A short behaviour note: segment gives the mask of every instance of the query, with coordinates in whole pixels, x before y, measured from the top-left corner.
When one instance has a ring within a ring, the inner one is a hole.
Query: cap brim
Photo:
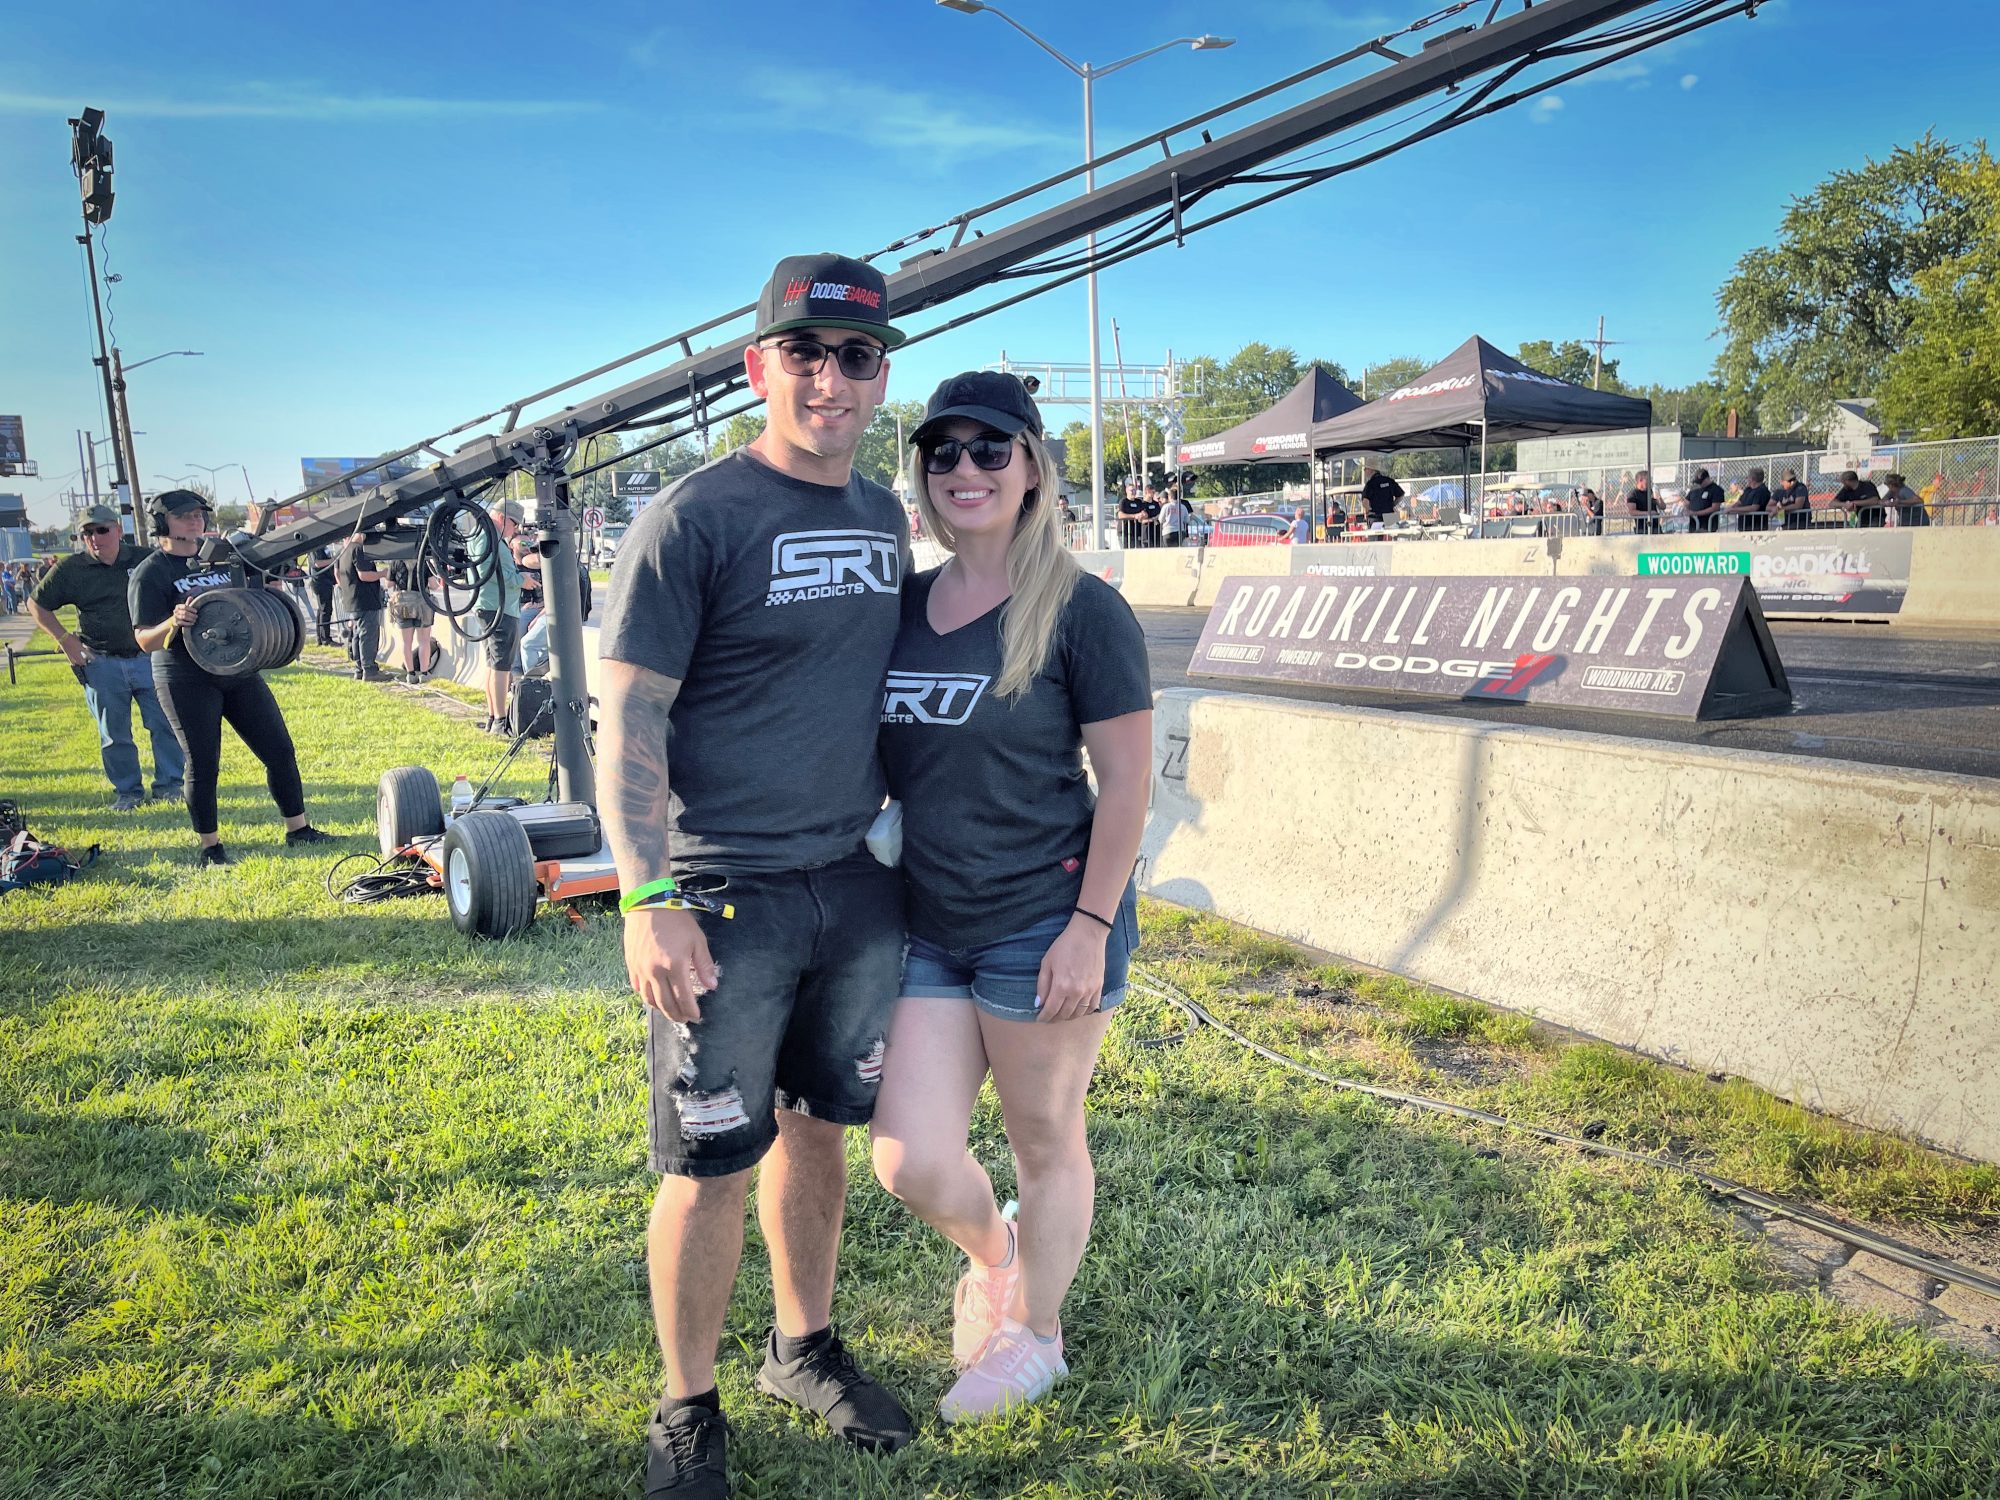
[[[758,331],[755,336],[759,340],[781,333],[802,329],[819,328],[837,328],[870,334],[882,340],[886,348],[895,349],[909,337],[901,331],[883,324],[826,317],[808,317],[785,320]]]
[[[1030,424],[1019,416],[981,405],[963,405],[946,409],[931,416],[911,434],[910,441],[914,444],[947,420],[966,419],[981,422],[1009,436],[1014,436],[1030,428]]]

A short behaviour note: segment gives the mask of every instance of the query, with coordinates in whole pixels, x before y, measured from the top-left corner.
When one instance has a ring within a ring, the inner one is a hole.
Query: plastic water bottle
[[[474,798],[474,790],[466,775],[462,773],[456,777],[452,786],[449,802],[451,818],[455,819],[471,809]]]

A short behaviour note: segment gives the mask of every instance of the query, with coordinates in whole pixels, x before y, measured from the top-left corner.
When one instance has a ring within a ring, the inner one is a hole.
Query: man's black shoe
[[[721,1413],[700,1405],[683,1405],[666,1414],[656,1407],[648,1426],[646,1468],[643,1494],[646,1500],[727,1500],[729,1493],[726,1470],[726,1423]]]
[[[779,1359],[776,1329],[767,1336],[766,1359],[754,1382],[761,1391],[822,1416],[835,1436],[863,1449],[893,1451],[907,1443],[914,1433],[911,1418],[896,1398],[873,1378],[860,1371],[838,1336],[829,1329],[817,1344],[793,1361]]]

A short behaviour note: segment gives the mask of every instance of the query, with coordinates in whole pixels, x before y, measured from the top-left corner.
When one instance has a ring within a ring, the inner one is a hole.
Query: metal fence
[[[1749,481],[1750,471],[1760,469],[1774,489],[1790,471],[1806,487],[1814,506],[1807,521],[1792,521],[1792,529],[1848,526],[1856,520],[1829,503],[1847,469],[1876,480],[1893,471],[1921,496],[1926,525],[2000,525],[2000,436],[1876,446],[1863,464],[1839,451],[1811,450],[1737,458],[1693,459],[1655,467],[1652,486],[1660,509],[1653,523],[1637,521],[1623,507],[1635,470],[1617,466],[1471,476],[1469,498],[1459,498],[1465,482],[1459,473],[1399,480],[1406,492],[1393,535],[1466,537],[1619,535],[1656,527],[1661,534],[1691,531],[1683,502],[1698,470],[1706,469],[1733,505]],[[1195,502],[1197,509],[1214,515],[1293,504],[1276,491]],[[1723,515],[1718,528],[1723,531],[1784,530],[1786,517]],[[1601,524],[1580,511],[1577,493],[1587,486],[1604,501]],[[1068,530],[1072,548],[1090,547],[1087,514]],[[1893,527],[1910,519],[1885,505],[1878,524]],[[1345,537],[1381,536],[1379,529],[1340,532]],[[1116,521],[1106,514],[1112,545],[1118,545]]]

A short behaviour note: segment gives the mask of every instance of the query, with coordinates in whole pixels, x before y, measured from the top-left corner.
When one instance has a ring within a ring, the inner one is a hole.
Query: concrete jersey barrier
[[[1141,886],[1151,894],[1548,1020],[1696,1069],[1732,1072],[1817,1110],[2000,1162],[2000,1113],[1992,1105],[2000,1045],[2000,786],[1974,778],[1885,770],[1835,762],[1174,689],[1157,695],[1154,798],[1141,856]]]

